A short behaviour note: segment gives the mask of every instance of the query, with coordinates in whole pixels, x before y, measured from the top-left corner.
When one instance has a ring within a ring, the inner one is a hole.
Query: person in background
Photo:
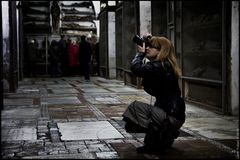
[[[83,35],[81,36],[81,40],[79,44],[79,60],[81,73],[83,73],[85,80],[88,81],[90,80],[90,63],[92,55],[92,49],[90,43],[86,41],[86,37],[87,36]]]
[[[50,70],[51,77],[57,77],[61,76],[62,73],[61,72],[60,66],[61,60],[61,56],[59,54],[58,42],[56,40],[52,40],[50,45],[48,53],[49,53]]]
[[[71,40],[71,42],[68,46],[68,64],[69,68],[70,76],[75,76],[77,73],[77,68],[79,63],[78,60],[78,47],[75,40]]]
[[[143,42],[143,46],[137,45],[138,49],[138,52],[132,61],[131,70],[135,75],[142,78],[142,84],[146,92],[152,96],[154,96],[156,100],[154,105],[149,104],[137,101],[131,103],[123,114],[123,119],[126,123],[125,128],[127,132],[141,132],[146,133],[144,140],[144,145],[136,149],[138,153],[159,153],[165,150],[171,146],[180,133],[179,130],[185,121],[185,103],[182,97],[178,82],[181,74],[181,71],[177,63],[174,47],[170,40],[164,37],[151,36],[146,43],[147,47]],[[149,61],[144,64],[142,60],[146,57]]]
[[[29,68],[28,66],[29,70],[30,77],[36,77],[36,65],[39,52],[37,45],[38,47],[38,45],[36,40],[32,39],[28,45],[28,49],[27,50],[28,56],[26,57],[28,60]]]
[[[59,47],[59,52],[61,53],[59,53],[61,56],[61,67],[62,75],[65,76],[67,75],[68,71],[68,58],[67,43],[67,36],[65,35],[61,35],[61,38],[58,43]]]

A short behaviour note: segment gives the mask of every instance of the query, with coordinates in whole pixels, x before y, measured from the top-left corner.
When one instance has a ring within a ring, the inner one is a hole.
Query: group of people
[[[83,34],[80,38],[80,42],[77,42],[76,39],[72,38],[68,38],[66,35],[62,35],[60,41],[52,40],[48,51],[49,57],[50,67],[50,71],[51,77],[68,76],[84,75],[85,80],[90,80],[90,63],[93,59],[93,57],[95,54],[95,43],[94,43],[84,35]]]
[[[58,41],[53,39],[50,43],[48,48],[48,52],[49,72],[51,77],[72,76],[83,75],[86,81],[90,80],[91,68],[92,63],[94,60],[94,64],[97,64],[95,71],[99,76],[99,46],[97,41],[90,38],[84,35],[80,36],[78,40],[76,37],[69,37],[65,35],[61,35],[61,39]],[[26,52],[27,53],[26,58],[27,63],[28,67],[28,73],[30,77],[36,77],[36,68],[37,70],[36,64],[40,61],[39,57],[41,56],[36,39],[31,39],[28,45]],[[46,42],[43,42],[45,46]]]

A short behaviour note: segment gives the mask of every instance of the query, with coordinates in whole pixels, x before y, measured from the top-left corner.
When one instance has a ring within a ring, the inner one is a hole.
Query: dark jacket
[[[28,51],[27,49],[28,57],[27,55],[28,60],[32,62],[36,62],[38,57],[38,48],[37,47],[34,43],[30,43],[28,46]]]
[[[49,59],[50,63],[59,63],[61,61],[59,53],[58,44],[55,40],[53,40],[49,48],[49,52],[48,50],[49,54]]]
[[[144,88],[145,91],[149,94],[156,97],[155,107],[156,106],[157,106],[163,109],[167,114],[172,116],[179,120],[179,121],[184,122],[185,120],[185,105],[184,101],[181,97],[181,92],[178,83],[178,79],[175,75],[173,69],[171,65],[168,61],[160,62],[162,61],[152,61],[145,63],[144,65],[142,61],[144,57],[145,56],[141,54],[137,54],[133,60],[132,63],[131,67],[131,71],[137,76],[142,78],[142,84]]]
[[[89,63],[91,59],[91,57],[93,53],[92,54],[92,49],[90,43],[85,40],[86,39],[81,37],[81,42],[79,44],[79,61],[83,63]]]

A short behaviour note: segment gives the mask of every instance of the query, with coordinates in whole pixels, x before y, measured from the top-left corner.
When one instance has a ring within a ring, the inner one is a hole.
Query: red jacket
[[[69,58],[68,63],[71,68],[72,67],[76,67],[78,64],[78,46],[73,44],[69,44],[68,49],[68,60]]]

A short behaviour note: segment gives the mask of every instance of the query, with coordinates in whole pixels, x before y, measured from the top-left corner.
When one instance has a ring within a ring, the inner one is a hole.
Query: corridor
[[[202,109],[187,103],[186,112],[186,121],[181,130],[180,136],[176,140],[171,148],[165,152],[158,155],[144,154],[137,154],[136,147],[143,145],[144,134],[130,134],[125,131],[121,115],[132,101],[136,100],[148,103],[153,103],[153,99],[141,89],[137,89],[133,87],[126,85],[121,81],[113,79],[107,79],[100,77],[91,77],[91,81],[85,81],[83,77],[61,77],[57,78],[26,78],[19,82],[19,86],[15,93],[4,93],[4,109],[1,113],[2,131],[1,137],[2,141],[1,148],[2,152],[1,157],[10,159],[14,158],[33,159],[157,159],[165,158],[168,159],[204,159],[216,158],[227,159],[235,159],[239,158],[238,129],[238,118],[231,116],[224,116]]]

